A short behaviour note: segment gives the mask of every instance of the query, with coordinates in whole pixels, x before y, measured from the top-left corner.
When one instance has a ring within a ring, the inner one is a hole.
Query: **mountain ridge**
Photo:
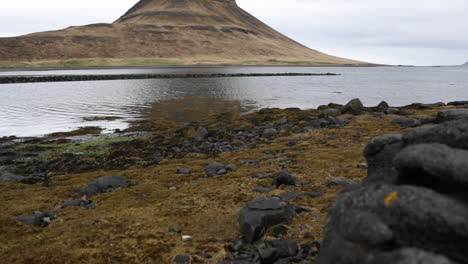
[[[101,23],[82,26],[74,26],[60,30],[34,33],[14,38],[0,38],[0,61],[15,62],[59,61],[76,60],[87,61],[98,64],[101,59],[101,64],[112,63],[119,65],[132,64],[127,61],[135,60],[134,64],[146,60],[151,64],[229,64],[334,64],[365,65],[366,63],[328,55],[309,48],[285,36],[262,22],[238,6],[235,0],[141,0],[111,24]]]

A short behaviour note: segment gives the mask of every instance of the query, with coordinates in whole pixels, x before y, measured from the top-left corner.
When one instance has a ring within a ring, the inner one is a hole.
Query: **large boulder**
[[[444,110],[438,113],[436,120],[437,123],[441,123],[454,120],[461,119],[468,119],[468,109],[462,108],[464,109],[452,109]]]
[[[53,211],[55,212],[36,212],[32,214],[28,214],[20,215],[12,217],[13,220],[21,222],[24,224],[37,227],[44,227],[48,226],[53,219],[59,214],[57,211]]]
[[[375,138],[370,141],[364,152],[369,165],[367,178],[359,185],[349,187],[337,198],[330,210],[325,229],[324,239],[317,263],[322,264],[333,264],[422,263],[468,263],[468,196],[466,192],[468,185],[468,122],[462,119],[448,122],[430,127],[421,127],[402,135],[388,135]]]

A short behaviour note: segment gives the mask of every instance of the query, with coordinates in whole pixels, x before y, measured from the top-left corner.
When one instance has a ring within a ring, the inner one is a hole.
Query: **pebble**
[[[194,238],[191,236],[187,235],[183,235],[182,237],[182,241],[190,241]]]

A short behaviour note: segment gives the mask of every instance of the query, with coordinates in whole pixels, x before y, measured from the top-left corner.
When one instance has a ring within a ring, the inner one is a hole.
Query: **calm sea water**
[[[246,112],[265,107],[297,107],[306,109],[333,102],[343,104],[353,98],[360,98],[365,105],[372,106],[383,100],[394,106],[399,106],[417,102],[427,103],[460,100],[468,100],[468,67],[365,67],[361,68],[343,67],[209,67],[184,68],[167,68],[66,70],[54,71],[0,72],[0,75],[43,75],[66,74],[111,74],[134,73],[185,73],[190,72],[213,73],[281,73],[302,72],[323,73],[330,72],[343,74],[339,76],[269,77],[177,79],[99,81],[16,84],[0,84],[0,136],[37,136],[59,131],[68,131],[83,126],[97,125],[108,129],[125,128],[128,120],[144,118],[177,120],[182,122],[200,119],[207,115],[230,111]],[[124,119],[113,121],[94,121],[83,122],[84,117],[118,116]]]

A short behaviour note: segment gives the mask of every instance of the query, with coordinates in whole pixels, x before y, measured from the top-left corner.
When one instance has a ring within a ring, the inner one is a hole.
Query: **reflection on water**
[[[181,98],[174,99],[152,104],[145,112],[147,118],[153,120],[168,120],[185,123],[186,122],[205,120],[206,118],[228,112],[241,113],[254,109],[254,106],[243,106],[241,101],[235,100],[231,101],[218,98],[216,99],[205,97],[197,97],[190,96]]]
[[[385,100],[391,105],[402,105],[418,102],[428,103],[441,101],[468,100],[468,67],[443,67],[439,68],[423,67],[384,67],[362,68],[330,67],[210,67],[208,68],[178,68],[98,70],[86,70],[87,74],[111,73],[158,72],[214,72],[267,73],[291,72],[318,73],[331,72],[343,74],[339,76],[254,77],[242,78],[215,78],[134,80],[15,84],[0,84],[0,135],[35,136],[60,131],[68,131],[81,126],[98,125],[110,129],[127,127],[127,120],[145,118],[170,119],[184,122],[200,119],[210,113],[220,113],[228,111],[244,112],[265,107],[288,107],[313,108],[330,102],[343,103],[359,96],[366,105],[377,105],[381,100]],[[125,118],[109,122],[105,121],[83,122],[83,117],[95,117],[97,116],[116,116]],[[76,71],[60,71],[60,74],[70,74]],[[54,72],[36,73],[37,74],[54,74]]]

